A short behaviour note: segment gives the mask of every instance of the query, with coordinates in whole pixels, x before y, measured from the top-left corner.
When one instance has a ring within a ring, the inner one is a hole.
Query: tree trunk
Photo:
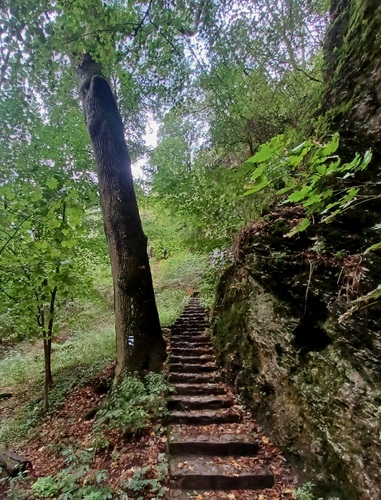
[[[82,78],[81,95],[86,122],[92,143],[97,165],[100,198],[113,275],[117,356],[116,377],[120,377],[127,368],[132,371],[159,370],[165,357],[165,343],[162,336],[155,300],[147,251],[147,239],[143,232],[133,185],[130,159],[125,140],[122,121],[115,98],[107,80],[99,75],[99,66],[91,60],[90,56],[85,55],[77,70],[78,75]],[[133,337],[133,346],[128,344]]]
[[[53,385],[53,381],[51,369],[51,349],[52,341],[48,336],[44,336],[43,342],[44,350],[44,371],[45,375],[44,380],[44,391],[43,412],[46,413],[49,409],[49,392]]]

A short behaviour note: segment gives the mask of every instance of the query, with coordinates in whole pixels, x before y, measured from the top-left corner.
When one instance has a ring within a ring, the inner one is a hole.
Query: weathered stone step
[[[253,441],[245,434],[233,434],[223,432],[223,425],[221,425],[221,432],[216,435],[212,434],[207,430],[204,431],[198,427],[175,425],[169,427],[169,437],[168,448],[170,455],[191,455],[196,454],[212,456],[242,456],[240,457],[255,456],[258,452],[260,447],[258,442]]]
[[[172,372],[169,374],[168,381],[171,383],[193,383],[198,384],[213,383],[220,382],[221,378],[218,372],[206,373],[190,373]]]
[[[197,322],[198,323],[182,322],[181,323],[173,325],[171,329],[172,332],[187,329],[192,331],[196,331],[200,330],[203,331],[209,328],[210,326],[209,324],[205,324]]]
[[[229,408],[234,405],[234,400],[230,396],[226,395],[200,395],[186,396],[176,395],[169,398],[168,403],[168,410],[177,410],[182,411],[210,409]]]
[[[253,496],[253,490],[238,490],[239,497],[235,494],[236,492],[231,493],[231,490],[220,490],[206,491],[202,489],[198,490],[192,489],[182,490],[174,489],[170,489],[169,492],[169,500],[198,500],[202,499],[213,500],[228,500],[233,499],[252,500],[258,498],[258,495]],[[269,497],[265,496],[264,498],[268,499]]]
[[[173,347],[171,350],[173,355],[189,356],[208,355],[212,355],[213,351],[211,347],[207,345],[205,346],[185,347],[181,346],[177,347]]]
[[[177,395],[191,395],[195,394],[206,395],[220,395],[226,393],[225,389],[222,385],[214,383],[210,383],[196,384],[192,383],[186,384],[188,383],[182,383],[172,385],[174,386],[176,396]]]
[[[184,411],[176,410],[170,411],[170,422],[173,424],[201,425],[208,425],[217,423],[219,424],[240,422],[242,417],[239,412],[229,409],[210,410]]]
[[[204,324],[195,323],[195,324],[187,322],[183,322],[185,323],[177,324],[173,325],[172,329],[171,327],[171,332],[178,331],[186,329],[193,331],[195,331],[199,330],[203,331],[210,327],[210,325]]]
[[[181,313],[180,318],[200,318],[205,319],[206,315],[206,314],[200,307],[199,309],[195,309],[191,310],[187,309],[184,309],[183,313]]]
[[[216,371],[218,367],[214,363],[212,364],[196,363],[198,364],[184,363],[169,363],[169,370],[172,372],[179,373],[184,370],[188,373],[212,373]]]
[[[170,474],[171,478],[170,487],[174,489],[230,490],[244,490],[244,489],[257,490],[274,487],[274,476],[271,472],[264,470],[253,460],[251,463],[246,457],[243,462],[238,459],[227,458],[223,459],[219,457],[206,461],[204,457],[194,457],[186,455],[170,459]]]
[[[205,346],[212,345],[210,338],[203,335],[198,335],[190,336],[183,334],[178,334],[180,335],[171,336],[170,340],[172,349],[174,347],[184,347]]]
[[[177,319],[176,321],[183,320],[181,319],[192,320],[196,320],[207,321],[208,319],[207,315],[202,311],[201,312],[199,308],[198,310],[187,310],[182,313]]]
[[[214,362],[215,357],[211,355],[189,356],[185,356],[171,355],[169,359],[170,359],[170,363],[174,363],[172,364],[178,363],[182,364],[187,363],[209,363]]]
[[[210,344],[211,340],[207,337],[203,335],[198,334],[196,335],[190,335],[186,333],[182,333],[182,334],[171,335],[171,344],[172,346],[177,345],[178,342],[182,342],[188,344],[198,343],[199,344]]]

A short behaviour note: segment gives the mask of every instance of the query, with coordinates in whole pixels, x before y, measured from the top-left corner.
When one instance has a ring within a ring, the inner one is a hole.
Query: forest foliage
[[[99,62],[112,85],[122,114],[131,158],[144,164],[141,179],[135,184],[149,242],[149,253],[159,263],[170,257],[196,253],[196,268],[208,251],[214,268],[213,255],[226,255],[235,233],[286,193],[288,202],[303,203],[307,211],[306,219],[295,231],[308,227],[308,216],[326,209],[332,215],[357,198],[357,187],[332,189],[333,179],[347,178],[368,164],[371,155],[341,163],[336,154],[338,137],[320,136],[311,119],[320,103],[324,85],[323,39],[328,20],[328,2],[324,0],[269,0],[222,2],[187,0],[173,3],[165,0],[126,2],[119,0],[61,0],[48,4],[39,0],[17,1],[7,0],[1,4],[0,43],[0,111],[2,118],[0,154],[2,169],[0,184],[0,264],[2,273],[0,314],[2,338],[41,336],[50,343],[68,302],[96,292],[95,268],[109,265],[100,219],[94,162],[79,104],[75,67],[85,52]],[[144,144],[143,133],[154,119],[160,125],[156,148]],[[211,290],[213,280],[209,274],[207,288]]]

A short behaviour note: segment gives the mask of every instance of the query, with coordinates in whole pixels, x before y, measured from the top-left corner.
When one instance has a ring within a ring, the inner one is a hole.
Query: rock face
[[[359,292],[359,279],[365,292],[381,281],[381,261],[373,257],[366,262],[358,256],[341,256],[338,247],[356,243],[352,234],[343,232],[339,242],[324,240],[312,230],[296,238],[287,238],[283,236],[303,214],[296,208],[282,208],[274,211],[262,221],[254,223],[241,233],[237,242],[234,263],[225,273],[219,284],[214,311],[214,341],[219,363],[225,367],[228,378],[250,403],[255,415],[270,431],[273,437],[301,471],[319,487],[320,493],[338,494],[347,499],[366,499],[381,498],[381,331],[380,310],[373,308],[362,314],[357,313],[339,325],[338,318],[349,299]]]
[[[326,112],[325,122],[328,126],[328,130],[338,130],[345,143],[345,148],[352,154],[353,150],[363,153],[367,148],[372,148],[377,158],[381,158],[381,54],[380,50],[381,42],[381,3],[377,0],[331,0],[330,18],[331,22],[327,34],[324,48],[326,67],[325,77],[326,85],[323,108]]]
[[[364,256],[364,249],[381,240],[380,232],[372,227],[380,223],[381,107],[381,5],[379,0],[331,0],[331,21],[324,47],[326,66],[325,87],[318,130],[323,137],[334,131],[341,132],[341,154],[346,161],[369,148],[373,151],[373,163],[355,182],[364,185],[358,203],[330,225],[321,225],[317,217],[307,231],[291,238],[283,236],[305,216],[300,208],[277,208],[263,219],[252,224],[240,233],[235,245],[235,257],[231,267],[224,274],[219,284],[214,311],[214,342],[219,362],[236,388],[246,396],[259,420],[271,430],[273,437],[320,489],[320,493],[338,494],[342,499],[381,499],[381,318],[379,302],[354,314],[341,323],[337,321],[352,300],[377,288],[381,281],[381,255],[375,251]]]

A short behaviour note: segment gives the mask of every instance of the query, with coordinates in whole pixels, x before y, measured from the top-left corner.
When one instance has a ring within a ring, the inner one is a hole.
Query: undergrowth
[[[149,373],[143,381],[138,375],[126,375],[120,384],[114,387],[106,403],[98,412],[95,427],[95,431],[98,438],[103,440],[104,432],[105,428],[117,430],[123,434],[136,435],[148,426],[153,419],[157,419],[162,417],[167,413],[166,404],[166,396],[168,391],[168,387],[163,374],[159,373]]]
[[[5,445],[13,440],[25,437],[39,423],[42,413],[43,357],[41,349],[37,352],[33,349],[28,351],[26,345],[21,348],[16,348],[0,361],[0,391],[8,391],[14,394],[9,407],[13,412],[12,419],[0,419],[0,445]],[[114,358],[115,348],[115,336],[113,326],[108,326],[98,329],[94,328],[86,331],[78,331],[61,344],[54,344],[52,362],[53,377],[55,383],[50,395],[51,412],[55,410],[64,400],[68,392],[73,386],[84,384],[91,379]]]

